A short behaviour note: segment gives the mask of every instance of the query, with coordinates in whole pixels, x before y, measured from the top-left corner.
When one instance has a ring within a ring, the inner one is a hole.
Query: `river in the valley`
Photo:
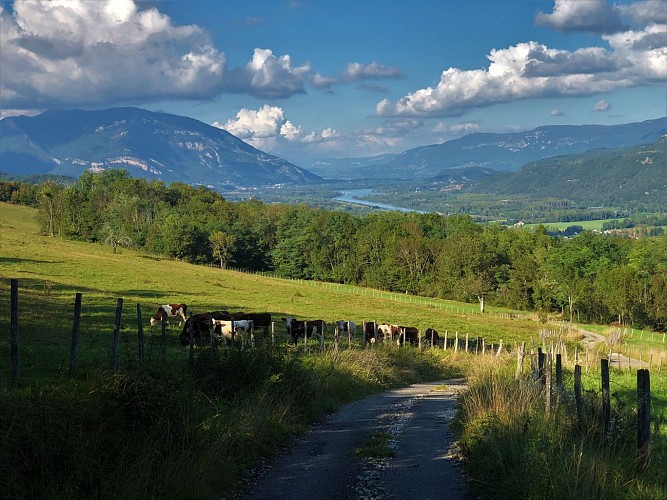
[[[421,213],[424,214],[428,212],[391,205],[362,199],[362,198],[370,195],[376,192],[371,188],[367,188],[363,189],[356,189],[343,191],[341,196],[334,198],[334,200],[346,203],[368,206],[380,210],[392,211],[411,212]]]

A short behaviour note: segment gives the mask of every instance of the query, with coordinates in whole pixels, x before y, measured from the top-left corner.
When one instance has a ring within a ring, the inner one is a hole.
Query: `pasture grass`
[[[109,247],[40,236],[32,209],[0,203],[0,331],[9,332],[9,278],[19,278],[19,386],[11,390],[9,357],[0,364],[0,496],[4,498],[214,498],[231,495],[248,470],[272,455],[291,438],[340,405],[382,390],[421,381],[460,376],[474,369],[472,391],[464,400],[461,427],[473,480],[482,487],[489,471],[476,462],[501,463],[508,471],[519,473],[496,491],[518,492],[519,497],[540,497],[575,474],[582,496],[618,491],[639,497],[663,492],[652,480],[635,481],[626,474],[626,465],[607,465],[604,452],[589,453],[589,434],[562,437],[572,427],[565,415],[560,421],[562,429],[539,415],[540,402],[521,384],[515,387],[497,374],[511,371],[508,365],[486,366],[493,358],[437,349],[418,350],[383,346],[362,349],[357,339],[350,350],[344,337],[337,352],[327,337],[327,351],[318,354],[317,342],[289,346],[281,317],[288,315],[313,319],[387,322],[448,331],[450,337],[485,337],[488,343],[504,340],[505,347],[536,338],[543,325],[526,317],[457,313],[433,306],[431,301],[404,302],[379,294],[360,295],[351,290],[192,265],[122,248],[116,255]],[[193,365],[178,339],[178,321],[168,326],[164,343],[159,329],[148,328],[148,319],[161,303],[186,302],[191,313],[222,310],[271,313],[276,324],[276,346],[270,342],[271,335],[258,333],[256,350],[195,348]],[[75,293],[84,294],[76,372],[70,376],[69,359]],[[120,332],[119,371],[111,372],[109,356],[117,298],[125,299]],[[136,304],[140,304],[146,337],[144,362],[138,360]],[[665,403],[666,386],[661,378],[654,392],[657,405]],[[520,478],[535,482],[537,489],[521,490]],[[9,352],[9,335],[0,336],[0,351]],[[596,469],[604,471],[602,484],[588,479]],[[484,370],[499,389],[484,388]],[[664,453],[656,451],[652,463],[665,466]],[[537,466],[557,462],[548,474]],[[561,455],[538,446],[551,443]],[[502,442],[486,442],[491,434],[498,435]],[[665,417],[659,412],[661,434]],[[526,442],[532,452],[522,455]]]
[[[654,425],[651,451],[647,460],[641,459],[636,447],[636,381],[631,381],[632,375],[611,372],[612,430],[609,436],[604,436],[601,422],[600,375],[589,372],[583,379],[585,394],[585,423],[579,427],[576,419],[571,374],[566,376],[563,394],[555,398],[556,403],[549,417],[545,411],[545,397],[540,386],[527,376],[515,382],[513,363],[492,363],[475,363],[469,372],[468,390],[461,399],[459,422],[461,445],[475,494],[483,498],[664,498],[667,494],[667,429],[663,424],[665,416],[665,378],[659,379],[655,386],[652,379],[652,416]]]

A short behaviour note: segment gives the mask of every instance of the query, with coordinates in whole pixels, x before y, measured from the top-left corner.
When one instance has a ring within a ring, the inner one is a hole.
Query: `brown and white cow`
[[[383,324],[378,325],[378,332],[384,336],[383,340],[388,340],[389,342],[393,341],[394,337],[398,336],[401,332],[400,327],[397,325],[383,323]]]
[[[183,324],[187,319],[187,304],[166,304],[160,306],[157,311],[150,319],[150,325],[151,327],[158,323],[163,321],[168,322],[168,319],[171,318],[180,317]]]
[[[193,336],[193,340],[196,344],[200,344],[203,341],[210,340],[210,336],[212,331],[211,313],[200,313],[192,316],[187,319],[183,326],[182,333],[178,336],[182,345],[188,345],[190,341],[190,330],[192,330]]]

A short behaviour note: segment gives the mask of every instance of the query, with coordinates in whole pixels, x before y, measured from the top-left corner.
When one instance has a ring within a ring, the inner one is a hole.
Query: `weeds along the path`
[[[192,368],[178,364],[138,368],[116,373],[101,371],[52,383],[42,382],[0,391],[0,498],[218,498],[232,494],[248,471],[279,450],[294,436],[341,404],[387,388],[461,374],[462,356],[456,357],[443,352],[383,347],[307,354],[278,346],[241,351],[201,349]]]
[[[504,364],[498,364],[490,360],[474,363],[469,376],[469,389],[462,397],[458,424],[462,448],[472,487],[483,498],[667,498],[667,448],[665,431],[657,423],[650,454],[645,462],[638,458],[636,426],[636,404],[621,401],[617,394],[612,417],[613,427],[606,437],[602,429],[599,390],[588,389],[585,394],[585,424],[578,426],[572,391],[566,388],[561,395],[555,395],[550,415],[545,413],[545,397],[542,387],[528,375],[515,381],[513,364],[508,358]],[[663,410],[655,409],[653,419],[660,419]],[[664,399],[660,396],[655,398],[656,403],[664,405]]]

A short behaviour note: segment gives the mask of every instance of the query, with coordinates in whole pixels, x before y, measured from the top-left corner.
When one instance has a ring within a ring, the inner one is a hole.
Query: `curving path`
[[[613,350],[609,361],[611,367],[632,368],[648,368],[648,363],[641,361],[637,359],[628,357],[620,353],[615,353]],[[607,337],[597,333],[580,329],[577,330],[581,333],[582,337],[580,341],[584,348],[594,348],[598,343],[607,343]]]
[[[453,449],[455,438],[449,427],[455,412],[458,395],[465,387],[464,380],[457,379],[416,385],[387,392],[345,405],[314,428],[286,453],[280,456],[256,478],[238,498],[251,499],[327,500],[346,499],[454,499],[465,498],[465,482],[462,469]],[[389,447],[396,455],[392,458],[377,460],[355,458],[355,450],[362,447],[372,432],[385,432],[389,437]]]

